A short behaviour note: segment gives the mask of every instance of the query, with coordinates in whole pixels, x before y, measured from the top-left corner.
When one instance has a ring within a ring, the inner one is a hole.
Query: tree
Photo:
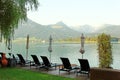
[[[111,49],[112,47],[111,43],[111,39],[110,35],[108,35],[104,33],[103,33],[98,36],[97,44],[98,42],[98,46],[99,60],[99,67],[103,68],[107,68],[111,66],[109,65],[111,65],[113,61],[112,56],[112,50]]]
[[[0,0],[0,38],[1,42],[3,38],[4,39],[6,43],[6,45],[10,45],[9,44],[12,37],[13,39],[14,31],[18,26],[18,23],[23,20],[27,20],[27,11],[30,10],[37,9],[39,4],[37,0]]]

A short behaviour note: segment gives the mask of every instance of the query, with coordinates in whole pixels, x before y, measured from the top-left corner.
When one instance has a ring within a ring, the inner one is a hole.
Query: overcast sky
[[[36,22],[44,25],[51,24],[55,24],[57,22],[62,21],[69,26],[77,26],[86,24],[91,25],[95,27],[98,27],[104,24],[114,24],[119,25],[120,23],[120,0],[39,0],[40,4],[40,5],[37,11],[29,11],[28,14],[28,18],[29,18]]]

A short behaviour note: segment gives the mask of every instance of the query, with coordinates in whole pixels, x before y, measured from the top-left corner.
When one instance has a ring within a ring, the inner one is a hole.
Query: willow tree
[[[111,42],[111,38],[110,35],[108,35],[104,33],[103,33],[99,35],[98,38],[97,43],[98,41],[98,46],[99,60],[99,67],[103,68],[107,68],[112,67],[109,65],[111,65],[113,61],[112,56],[112,52],[111,48],[112,48]]]
[[[4,38],[5,41],[7,46],[9,46],[10,42],[10,41],[13,37],[14,35],[14,31],[18,26],[18,24],[20,21],[27,20],[27,11],[30,10],[34,10],[32,9],[36,10],[37,9],[39,4],[37,0],[0,0],[0,40],[1,42]]]

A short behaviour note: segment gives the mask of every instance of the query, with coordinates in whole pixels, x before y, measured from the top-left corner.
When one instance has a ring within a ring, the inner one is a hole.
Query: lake
[[[60,57],[68,57],[71,63],[76,64],[78,64],[79,66],[78,58],[82,58],[82,56],[80,52],[79,53],[80,48],[80,44],[67,44],[57,43],[53,43],[52,46],[53,52],[52,50],[51,57],[51,61],[57,63],[61,63]],[[85,44],[85,53],[83,54],[83,58],[86,59],[88,59],[91,67],[98,67],[98,60],[97,45],[95,44]],[[29,52],[28,50],[29,55],[28,58],[31,59],[32,59],[30,55],[32,54],[36,54],[39,58],[40,62],[41,60],[40,56],[44,56],[43,55],[48,57],[49,59],[50,53],[48,51],[48,46],[50,46],[46,43],[47,44],[43,43],[30,43],[29,48]],[[16,54],[19,53],[23,55],[26,59],[25,55],[26,57],[26,43],[13,43],[12,47],[12,51],[11,49],[10,51],[5,48],[1,43],[0,47],[2,52],[10,53],[9,52]],[[120,61],[120,44],[112,44],[112,50],[113,62],[112,67],[115,69],[120,69],[120,65],[119,67]]]

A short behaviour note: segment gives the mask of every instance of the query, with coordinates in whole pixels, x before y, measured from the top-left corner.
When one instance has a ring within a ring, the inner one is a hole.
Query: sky
[[[54,24],[60,21],[61,21],[68,25],[69,26],[75,26],[86,25],[84,24],[90,25],[97,28],[104,24],[111,24],[120,25],[120,0],[39,0],[40,4],[39,7],[37,11],[33,10],[34,11],[28,11],[27,15],[29,19],[30,19],[38,23],[43,25]]]

